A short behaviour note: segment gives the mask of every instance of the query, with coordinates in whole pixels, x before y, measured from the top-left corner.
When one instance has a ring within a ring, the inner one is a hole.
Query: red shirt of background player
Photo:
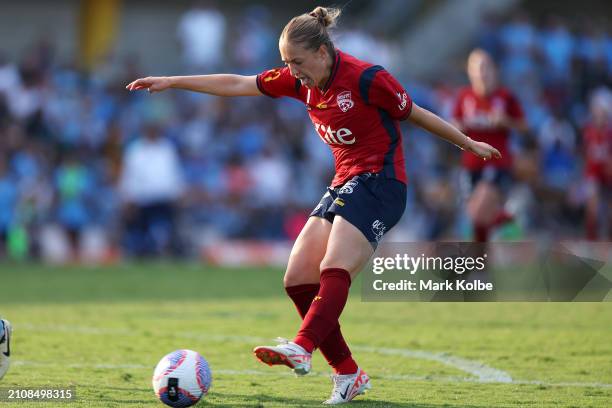
[[[303,87],[299,80],[292,76],[287,67],[269,70],[257,75],[257,85],[261,92],[272,97],[288,96],[299,100],[305,104],[314,127],[322,141],[329,145],[334,155],[336,171],[332,186],[342,185],[356,175],[368,172],[384,172],[387,177],[407,182],[399,121],[409,118],[412,107],[412,100],[397,80],[381,67],[364,62],[338,50],[336,56],[331,75],[323,89]]]
[[[594,179],[603,184],[612,186],[612,128],[608,126],[598,127],[592,124],[587,124],[583,131],[583,136],[585,147],[585,172],[588,178]]]
[[[495,115],[504,115],[514,120],[519,120],[523,118],[523,110],[514,95],[507,89],[500,87],[487,96],[478,96],[470,86],[461,90],[454,107],[453,114],[454,119],[463,125],[464,132],[471,138],[485,142],[498,149],[503,157],[495,159],[485,162],[471,153],[464,151],[462,157],[462,163],[465,168],[472,171],[480,170],[484,167],[490,165],[500,168],[507,169],[511,167],[512,159],[509,144],[510,129],[493,125]]]

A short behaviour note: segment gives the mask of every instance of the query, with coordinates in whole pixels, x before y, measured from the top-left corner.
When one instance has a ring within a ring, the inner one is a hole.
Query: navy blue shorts
[[[399,221],[406,207],[407,189],[405,184],[395,179],[387,178],[381,173],[365,173],[354,177],[341,186],[333,188],[328,187],[327,191],[310,215],[325,218],[332,223],[336,214],[341,216],[361,231],[372,245],[376,247],[381,238]]]

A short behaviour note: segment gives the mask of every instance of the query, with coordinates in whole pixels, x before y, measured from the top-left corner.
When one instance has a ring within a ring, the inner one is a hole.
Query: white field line
[[[357,346],[353,346],[353,350],[389,355],[393,355],[425,360],[434,361],[450,366],[475,376],[479,382],[513,383],[513,380],[509,374],[503,371],[488,366],[480,362],[459,357],[453,356],[447,353],[437,353],[425,351],[404,349]]]
[[[602,383],[570,382],[551,383],[535,380],[520,380],[514,379],[507,373],[474,360],[470,360],[445,353],[397,348],[393,348],[362,346],[350,346],[353,350],[365,352],[419,359],[438,362],[457,369],[473,376],[474,377],[442,376],[382,375],[372,377],[390,380],[405,380],[451,382],[497,383],[528,384],[557,387],[581,387],[612,388],[612,384]],[[140,332],[135,330],[58,325],[42,325],[20,324],[13,328],[33,331],[78,333],[87,334],[129,336],[139,336]],[[263,337],[232,335],[220,335],[189,332],[174,332],[171,336],[207,341],[249,343],[254,344],[271,342],[271,340]],[[61,367],[80,368],[113,369],[132,369],[153,368],[147,366],[135,364],[116,365],[110,364],[62,364]],[[217,374],[240,375],[293,375],[289,373],[286,374],[255,370],[215,370]],[[15,365],[55,366],[59,364],[16,360]],[[312,372],[316,375],[327,376],[327,374]]]

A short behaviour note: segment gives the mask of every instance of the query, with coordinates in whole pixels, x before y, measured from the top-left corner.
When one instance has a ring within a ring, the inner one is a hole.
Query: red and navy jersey
[[[306,106],[311,120],[322,141],[329,145],[334,155],[336,172],[331,186],[339,186],[354,176],[366,172],[383,172],[388,177],[407,182],[399,121],[409,117],[412,107],[412,100],[399,82],[380,66],[367,63],[341,51],[337,51],[331,74],[323,89],[302,86],[300,81],[291,75],[288,67],[269,70],[257,75],[257,86],[263,94],[273,97],[288,96],[302,101]]]
[[[588,123],[583,130],[583,139],[585,150],[585,171],[587,176],[597,180],[605,185],[612,186],[612,127],[608,126],[598,127],[592,123]]]
[[[485,96],[479,96],[469,86],[460,91],[453,112],[454,119],[462,124],[464,132],[473,139],[487,143],[499,150],[502,155],[502,159],[492,159],[486,162],[470,152],[463,151],[462,164],[469,170],[480,170],[486,165],[492,165],[502,168],[510,168],[512,161],[509,145],[509,129],[495,126],[492,123],[494,116],[502,113],[514,120],[523,119],[523,111],[518,101],[510,91],[502,87],[499,88],[489,95]]]

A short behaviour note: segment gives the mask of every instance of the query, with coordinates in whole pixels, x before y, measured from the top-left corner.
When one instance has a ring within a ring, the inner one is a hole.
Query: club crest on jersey
[[[354,103],[351,97],[351,91],[344,91],[338,94],[336,99],[338,107],[344,112],[346,112],[354,106]]]

